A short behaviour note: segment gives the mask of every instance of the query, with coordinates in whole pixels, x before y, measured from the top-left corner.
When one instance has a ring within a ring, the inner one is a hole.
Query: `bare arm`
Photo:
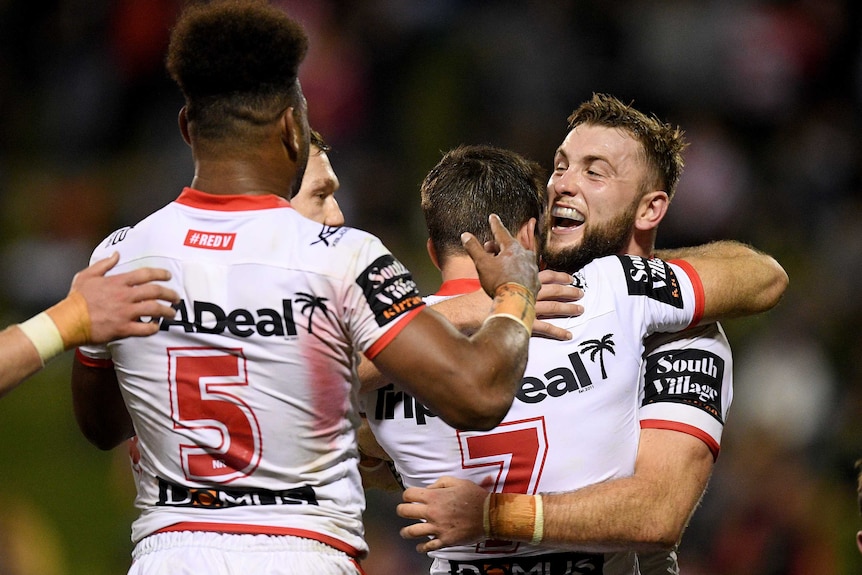
[[[171,275],[165,270],[146,268],[105,278],[105,273],[117,263],[119,256],[115,253],[110,257],[94,263],[73,278],[69,295],[56,305],[18,326],[11,326],[0,333],[0,396],[4,395],[27,377],[41,369],[45,363],[61,352],[86,343],[103,343],[120,337],[149,335],[158,329],[157,325],[139,322],[141,316],[173,317],[175,310],[159,301],[178,301],[178,296],[174,291],[153,282],[167,280]]]
[[[510,407],[526,365],[529,338],[534,316],[535,297],[540,288],[535,253],[524,248],[509,233],[494,214],[489,219],[495,240],[490,252],[485,250],[473,235],[464,234],[464,246],[475,264],[484,290],[495,296],[491,314],[476,333],[469,337],[462,334],[439,314],[425,308],[372,360],[387,380],[396,383],[452,426],[461,429],[491,429],[501,421]]]
[[[90,443],[103,450],[109,450],[117,446],[134,435],[134,428],[120,391],[115,371],[112,367],[106,368],[91,367],[84,365],[76,358],[73,364],[71,384],[74,414],[79,428]]]
[[[713,464],[712,454],[703,442],[689,435],[669,430],[644,429],[641,435],[634,475],[589,486],[572,492],[542,495],[543,518],[541,543],[587,551],[609,551],[631,549],[642,551],[672,548],[679,540],[705,489]],[[417,551],[424,552],[458,544],[467,544],[485,539],[483,506],[490,493],[470,481],[451,478],[442,478],[428,489],[408,488],[397,510],[401,517],[426,521],[406,526],[401,532],[404,538],[437,537],[417,545]],[[495,539],[530,541],[536,532],[531,513],[535,500],[532,495],[496,494],[489,510],[491,533]]]
[[[544,270],[538,273],[541,284],[536,303],[536,320],[531,334],[561,340],[568,340],[572,337],[568,331],[541,320],[552,318],[580,316],[583,312],[583,307],[575,302],[583,297],[583,290],[571,285],[572,279],[569,274],[548,270]],[[477,331],[488,314],[492,302],[484,291],[480,290],[472,293],[447,299],[435,304],[433,309],[444,316],[463,333],[468,335]]]
[[[583,306],[574,302],[583,297],[583,291],[571,284],[571,275],[549,270],[542,270],[538,276],[541,284],[536,303],[536,320],[533,325],[532,335],[561,340],[571,340],[571,332],[539,319],[546,318],[579,316],[584,312]],[[438,313],[466,335],[471,335],[480,328],[490,309],[492,301],[482,289],[472,293],[447,299],[433,305],[429,310]],[[388,383],[374,364],[363,356],[358,371],[362,392],[374,390]]]
[[[701,323],[762,313],[778,304],[788,285],[789,279],[783,267],[772,257],[742,243],[731,241],[719,241],[699,246],[670,250],[659,250],[655,255],[664,260],[683,259],[694,267],[701,279],[706,294],[704,316]]]
[[[0,398],[26,378],[38,371],[43,367],[42,359],[33,344],[18,326],[11,326],[0,332]]]

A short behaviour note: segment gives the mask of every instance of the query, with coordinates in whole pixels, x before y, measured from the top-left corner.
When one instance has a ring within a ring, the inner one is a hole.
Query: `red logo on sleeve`
[[[196,248],[210,249],[215,250],[233,250],[236,233],[220,233],[206,232],[189,229],[184,242],[184,245]]]

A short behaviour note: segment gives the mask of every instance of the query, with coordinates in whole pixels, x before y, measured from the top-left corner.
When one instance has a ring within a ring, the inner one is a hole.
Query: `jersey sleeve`
[[[406,267],[399,261],[376,238],[368,240],[359,252],[353,269],[349,271],[348,306],[351,315],[350,322],[355,344],[369,359],[373,359],[425,306],[412,275]]]
[[[723,430],[732,399],[732,357],[729,343],[720,325],[714,323],[697,327],[680,334],[658,334],[648,339],[641,375],[642,381],[639,417],[641,428],[668,429],[690,434],[704,441],[717,459]]]
[[[624,280],[624,291],[617,303],[619,312],[627,315],[632,319],[633,327],[648,335],[657,332],[678,332],[697,324],[703,314],[704,298],[699,277],[691,266],[672,264],[659,259],[628,255],[619,255],[595,260],[606,271],[612,268],[617,273],[621,269]],[[608,285],[609,289],[618,290],[616,276],[611,276]]]

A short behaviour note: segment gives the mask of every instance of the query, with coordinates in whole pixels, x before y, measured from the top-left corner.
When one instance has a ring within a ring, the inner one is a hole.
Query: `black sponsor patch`
[[[310,486],[305,486],[279,491],[271,491],[262,489],[248,490],[242,490],[238,489],[226,490],[214,488],[196,488],[179,485],[158,477],[159,497],[156,506],[189,507],[208,509],[218,509],[242,506],[284,505],[318,505],[314,489]]]
[[[722,385],[725,366],[723,358],[706,351],[686,349],[659,352],[648,357],[646,362],[644,406],[662,402],[682,403],[696,407],[710,414],[723,425],[721,402]]]
[[[678,281],[671,267],[664,260],[642,258],[638,256],[625,255],[618,256],[624,268],[629,295],[643,295],[655,300],[662,302],[677,308],[683,308],[684,303]]]
[[[604,571],[604,555],[595,553],[568,552],[531,556],[521,556],[496,559],[458,561],[454,560],[449,561],[450,575],[499,575],[503,574],[572,575],[602,575]]]
[[[418,288],[408,269],[389,253],[378,258],[357,277],[356,282],[363,291],[365,297],[375,316],[378,325],[383,326],[404,313],[424,304],[419,294]]]

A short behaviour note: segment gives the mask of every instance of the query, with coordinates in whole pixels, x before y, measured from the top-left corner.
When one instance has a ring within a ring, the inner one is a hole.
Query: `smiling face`
[[[322,151],[316,145],[311,145],[306,169],[299,190],[296,195],[291,198],[290,202],[294,209],[305,217],[322,224],[335,227],[343,226],[346,220],[334,195],[340,186],[339,180],[333,169],[326,152]]]
[[[647,169],[640,143],[622,129],[590,124],[580,124],[570,131],[556,152],[554,160],[554,170],[548,182],[548,210],[544,230],[543,258],[549,268],[572,273],[595,258],[630,251],[637,212],[647,176]]]

